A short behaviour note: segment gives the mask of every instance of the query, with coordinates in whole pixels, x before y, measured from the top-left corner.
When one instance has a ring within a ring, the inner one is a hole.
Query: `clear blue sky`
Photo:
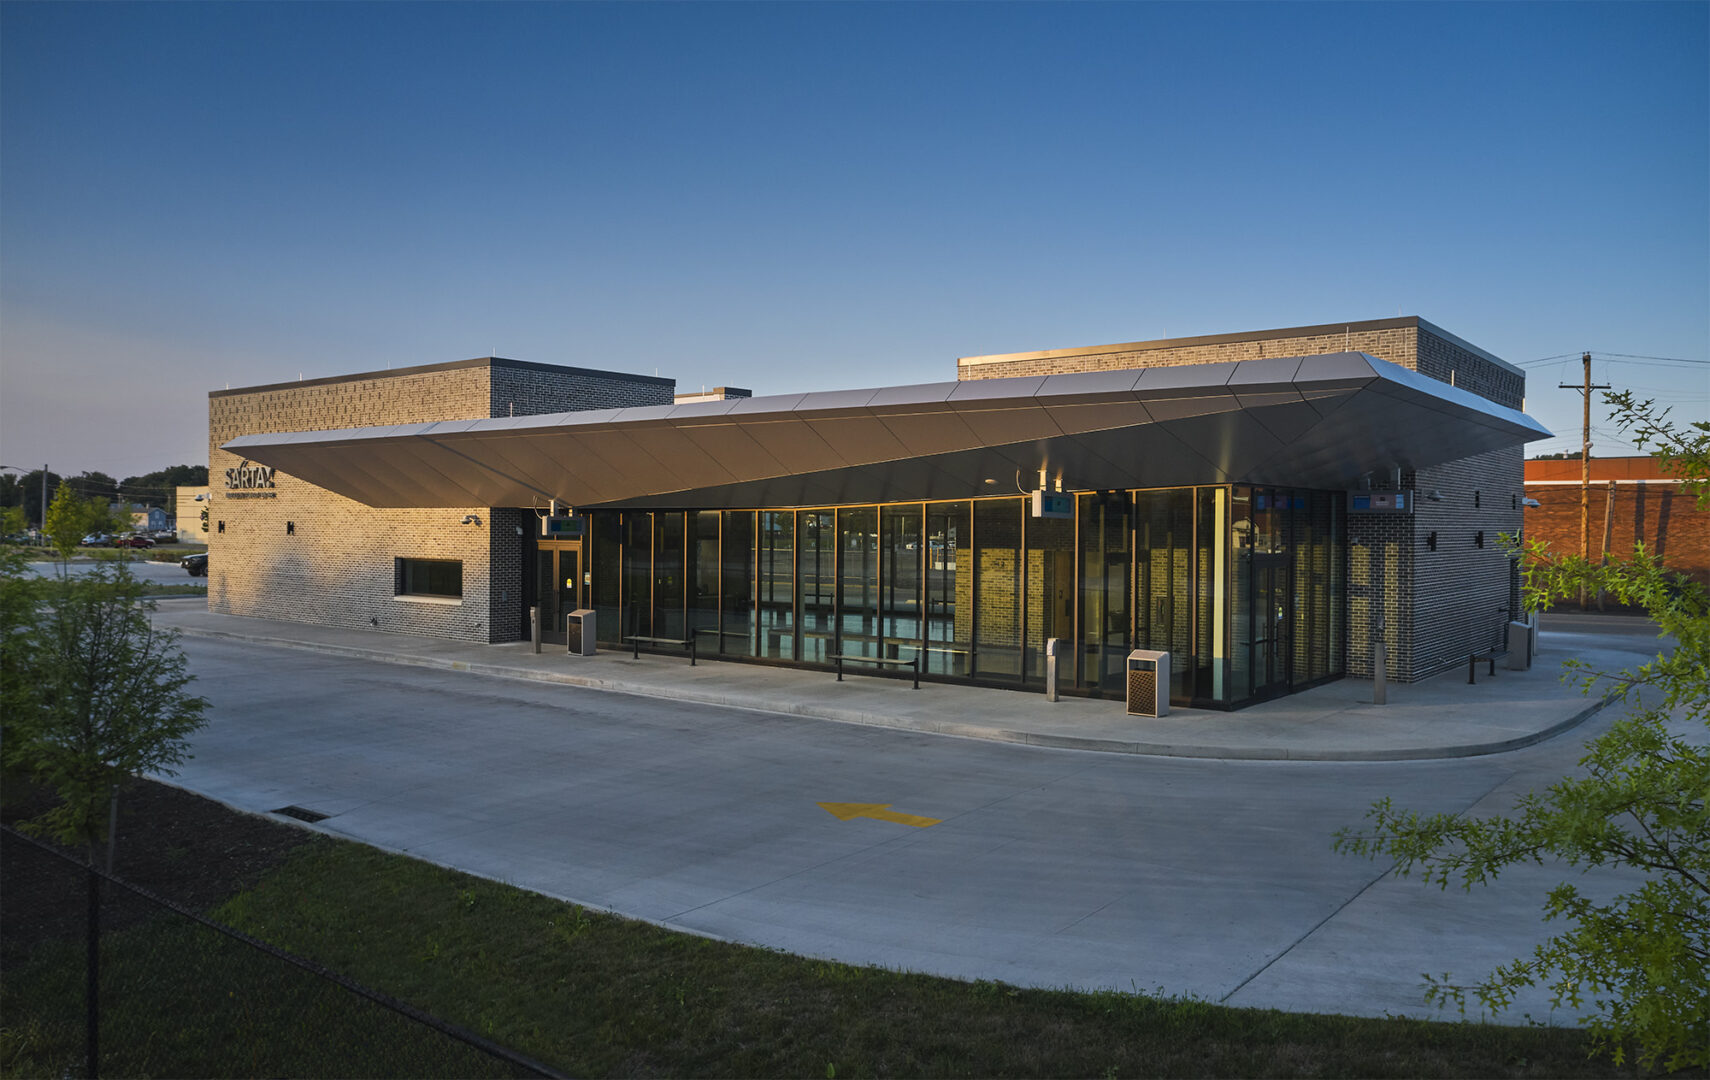
[[[958,356],[1417,314],[1514,362],[1590,350],[1706,361],[1710,342],[1710,4],[711,4],[3,3],[0,12],[0,462],[125,475],[206,458],[206,390],[488,355],[672,375],[683,389],[730,383],[765,393],[951,379]],[[1598,380],[1657,389],[1691,419],[1710,404],[1710,367],[1599,362]],[[1579,373],[1535,368],[1529,410],[1577,447],[1578,397],[1554,385]]]

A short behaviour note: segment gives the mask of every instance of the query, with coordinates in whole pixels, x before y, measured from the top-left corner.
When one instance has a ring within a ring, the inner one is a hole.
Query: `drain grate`
[[[271,812],[306,822],[313,823],[325,820],[330,815],[295,805],[290,805],[276,809]]]

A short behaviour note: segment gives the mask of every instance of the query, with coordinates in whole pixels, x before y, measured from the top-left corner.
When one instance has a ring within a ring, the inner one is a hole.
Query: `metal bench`
[[[672,646],[686,648],[693,667],[696,663],[695,636],[684,639],[676,639],[647,636],[633,636],[627,636],[622,640],[633,643],[634,651],[633,655],[635,659],[639,659],[640,646],[645,643],[651,646]]]
[[[832,654],[829,658],[836,662],[837,681],[843,681],[843,663],[846,661],[867,663],[884,666],[909,666],[913,672],[913,689],[919,689],[919,656],[907,659],[878,657],[850,654]]]
[[[1497,659],[1508,655],[1506,650],[1491,649],[1481,653],[1477,652],[1469,654],[1468,665],[1468,685],[1476,684],[1476,667],[1479,662],[1488,662],[1488,676],[1494,677]]]

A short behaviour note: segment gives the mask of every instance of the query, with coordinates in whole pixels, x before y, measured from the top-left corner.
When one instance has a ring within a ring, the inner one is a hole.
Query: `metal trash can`
[[[1527,622],[1510,621],[1507,625],[1507,651],[1506,666],[1508,670],[1524,671],[1529,670],[1532,663],[1533,627]]]
[[[578,609],[567,613],[566,621],[567,652],[572,655],[591,656],[596,654],[596,634],[595,611],[591,609]]]
[[[1126,664],[1127,715],[1160,717],[1169,715],[1169,689],[1171,669],[1171,654],[1166,651],[1134,650],[1129,654]]]

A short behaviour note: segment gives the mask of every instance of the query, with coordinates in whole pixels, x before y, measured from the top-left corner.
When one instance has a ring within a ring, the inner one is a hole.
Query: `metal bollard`
[[[1373,703],[1379,705],[1386,704],[1386,648],[1382,639],[1373,642]]]
[[[1055,703],[1058,699],[1058,664],[1061,639],[1057,638],[1051,638],[1046,641],[1045,678],[1045,701]]]
[[[540,605],[532,605],[530,609],[530,633],[534,653],[538,654],[542,651],[541,647],[542,643],[540,620]]]

